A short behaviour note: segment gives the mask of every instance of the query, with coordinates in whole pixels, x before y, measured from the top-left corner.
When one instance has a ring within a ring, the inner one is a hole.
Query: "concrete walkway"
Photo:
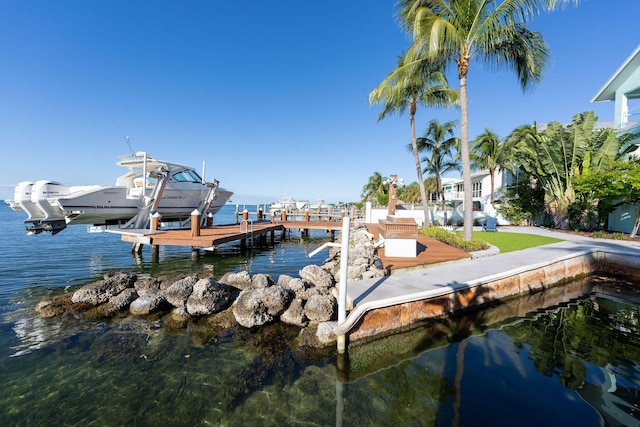
[[[347,298],[353,302],[353,307],[344,323],[335,328],[336,334],[346,334],[367,311],[414,301],[432,298],[495,280],[538,268],[579,255],[599,251],[623,255],[628,254],[640,257],[640,242],[590,238],[568,233],[556,232],[547,229],[535,227],[516,227],[504,226],[499,228],[499,232],[511,232],[535,234],[564,239],[560,242],[518,251],[450,262],[442,265],[429,266],[424,269],[395,274],[381,278],[349,282],[347,286]]]

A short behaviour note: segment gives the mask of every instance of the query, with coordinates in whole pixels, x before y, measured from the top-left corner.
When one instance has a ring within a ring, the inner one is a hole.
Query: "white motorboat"
[[[272,203],[269,208],[270,215],[279,215],[283,210],[289,213],[299,211],[303,211],[309,202],[305,201],[297,201],[288,195],[283,197],[279,198],[278,202]]]
[[[233,193],[220,187],[218,181],[205,182],[193,168],[169,162],[154,159],[145,152],[138,152],[116,163],[128,169],[127,173],[119,177],[114,186],[95,185],[81,186],[66,186],[58,182],[47,180],[32,182],[21,182],[15,187],[13,200],[5,201],[13,210],[27,212],[27,231],[37,233],[49,231],[55,234],[71,224],[87,224],[112,228],[145,228],[151,214],[156,212],[161,215],[163,223],[179,223],[188,221],[193,211],[197,209],[202,215],[203,222],[209,213],[214,214],[227,202]]]

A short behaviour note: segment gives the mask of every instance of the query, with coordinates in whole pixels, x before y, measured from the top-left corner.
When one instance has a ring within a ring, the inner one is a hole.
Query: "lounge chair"
[[[497,232],[497,218],[493,217],[487,217],[485,223],[482,227],[483,232],[484,231],[490,231]]]

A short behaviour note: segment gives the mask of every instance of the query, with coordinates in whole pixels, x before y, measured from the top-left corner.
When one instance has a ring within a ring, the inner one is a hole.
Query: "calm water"
[[[610,282],[595,280],[573,285],[572,292],[558,291],[518,300],[468,316],[429,324],[366,344],[351,346],[349,360],[337,359],[332,349],[312,350],[297,347],[298,329],[273,325],[256,332],[226,328],[224,322],[206,319],[177,330],[161,318],[137,319],[126,316],[107,322],[60,318],[41,321],[33,310],[40,298],[95,280],[107,271],[128,270],[140,275],[196,271],[218,277],[227,271],[245,269],[252,273],[295,274],[319,242],[291,241],[242,255],[233,247],[192,260],[190,250],[162,248],[158,262],[152,262],[148,247],[140,258],[131,257],[129,244],[110,234],[86,234],[83,227],[70,228],[55,236],[26,236],[21,226],[22,216],[1,205],[0,210],[0,364],[0,426],[74,425],[93,426],[130,425],[321,426],[342,425],[443,426],[640,425],[638,410],[640,403],[640,351],[639,306],[634,294],[622,288],[611,292]],[[322,263],[322,254],[311,261]]]

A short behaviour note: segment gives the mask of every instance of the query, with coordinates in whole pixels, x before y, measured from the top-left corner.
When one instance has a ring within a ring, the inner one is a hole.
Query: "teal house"
[[[590,102],[609,102],[613,101],[615,106],[614,113],[613,127],[619,136],[627,134],[632,134],[630,144],[640,145],[640,44],[615,72],[593,98]],[[609,230],[614,231],[631,232],[635,222],[635,210],[633,205],[627,205],[619,208],[609,216]]]

